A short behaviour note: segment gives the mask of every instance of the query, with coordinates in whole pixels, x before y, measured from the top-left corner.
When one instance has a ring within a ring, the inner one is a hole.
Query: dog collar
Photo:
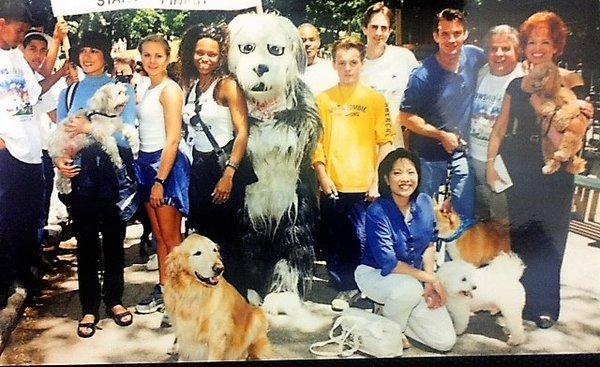
[[[476,221],[472,219],[467,219],[463,221],[462,220],[460,227],[456,230],[454,234],[447,238],[444,238],[438,237],[439,240],[446,242],[450,242],[455,240],[462,236],[463,233],[472,227],[476,224]]]
[[[96,111],[92,111],[91,113],[86,114],[86,116],[89,120],[92,116],[97,115],[98,115],[110,118],[115,118],[118,116],[116,115],[111,115]]]

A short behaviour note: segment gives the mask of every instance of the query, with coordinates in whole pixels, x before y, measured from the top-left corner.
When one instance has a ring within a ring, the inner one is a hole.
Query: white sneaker
[[[332,310],[340,312],[348,308],[361,296],[361,292],[357,289],[352,289],[354,290],[341,291],[337,294],[335,298],[331,301]]]
[[[157,254],[153,254],[151,255],[150,255],[149,259],[145,265],[147,271],[153,271],[158,270],[159,266]]]

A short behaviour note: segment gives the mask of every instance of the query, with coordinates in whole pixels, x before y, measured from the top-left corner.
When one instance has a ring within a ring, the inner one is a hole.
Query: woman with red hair
[[[568,172],[563,165],[559,171],[550,175],[543,175],[542,140],[551,138],[543,135],[540,121],[530,103],[530,94],[521,89],[522,78],[516,78],[508,86],[498,120],[493,129],[490,139],[487,156],[487,182],[492,188],[500,178],[494,167],[495,157],[501,154],[514,185],[507,190],[511,240],[513,249],[527,265],[522,280],[526,293],[526,303],[523,313],[524,319],[533,321],[541,328],[550,328],[559,317],[560,305],[560,274],[568,232],[574,187],[574,175]],[[527,69],[545,62],[555,62],[565,49],[568,32],[567,26],[557,14],[545,11],[533,14],[520,27],[521,48],[526,58],[523,66]],[[565,82],[570,88],[583,85],[574,73],[566,70],[561,70]]]

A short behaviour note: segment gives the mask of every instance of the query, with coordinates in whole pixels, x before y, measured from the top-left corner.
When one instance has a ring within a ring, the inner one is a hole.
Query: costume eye
[[[467,280],[466,276],[465,278],[464,276],[462,279],[462,282],[466,282]]]
[[[275,56],[280,56],[284,53],[285,47],[276,45],[267,44],[267,48],[269,53]]]
[[[215,252],[216,254],[217,250],[216,248],[215,248],[213,248],[213,252]]]
[[[192,255],[195,256],[201,256],[202,254],[202,252],[201,251],[197,251]]]
[[[238,45],[240,52],[247,54],[251,53],[255,48],[255,44],[253,43],[244,43],[246,44],[242,44]]]

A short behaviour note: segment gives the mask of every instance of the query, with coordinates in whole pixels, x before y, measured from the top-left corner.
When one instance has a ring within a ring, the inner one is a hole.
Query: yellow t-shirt
[[[316,99],[317,106],[323,125],[323,133],[318,143],[313,160],[313,165],[318,162],[323,163],[328,174],[335,184],[339,192],[353,193],[360,192],[366,192],[370,186],[376,173],[377,161],[377,146],[386,143],[391,143],[395,135],[395,131],[390,119],[390,114],[384,96],[369,87],[360,83],[355,86],[336,86],[318,95]]]

